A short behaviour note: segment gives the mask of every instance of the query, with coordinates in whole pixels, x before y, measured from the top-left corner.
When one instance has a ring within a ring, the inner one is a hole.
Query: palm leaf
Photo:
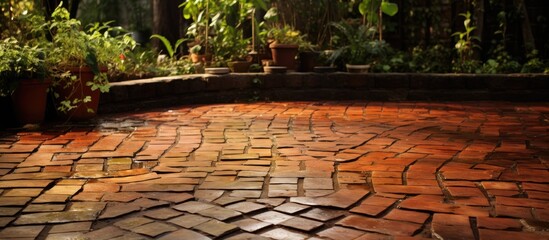
[[[157,34],[153,34],[150,38],[156,38],[160,40],[164,45],[167,51],[168,51],[168,55],[172,58],[174,54],[174,51],[171,44],[168,39],[163,36]]]

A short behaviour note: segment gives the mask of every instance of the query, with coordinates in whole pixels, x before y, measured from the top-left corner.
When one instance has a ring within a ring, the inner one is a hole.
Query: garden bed
[[[178,104],[247,102],[252,101],[277,101],[334,100],[368,100],[391,101],[427,100],[438,101],[482,101],[486,100],[509,101],[549,101],[549,75],[545,74],[432,74],[400,73],[381,73],[353,74],[338,72],[328,74],[306,73],[271,74],[251,73],[218,75],[200,74],[166,77],[111,83],[110,92],[102,94],[99,111],[105,113],[143,109],[154,107],[166,107]]]

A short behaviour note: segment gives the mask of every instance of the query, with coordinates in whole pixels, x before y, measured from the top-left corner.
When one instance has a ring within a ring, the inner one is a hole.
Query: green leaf
[[[369,6],[368,2],[371,0],[364,0],[359,4],[358,9],[361,15],[365,16],[367,14],[368,10],[368,4]]]
[[[180,38],[182,39],[178,39],[175,44],[174,47],[174,51],[177,51],[178,47],[188,39],[184,38]]]
[[[179,7],[183,7],[183,17],[186,19],[190,19],[192,16],[191,6],[190,6],[189,2],[186,2],[180,5],[179,6]]]
[[[98,74],[99,72],[99,68],[98,64],[97,55],[94,49],[88,46],[87,48],[87,52],[85,57],[85,61],[86,63],[91,69],[94,74]]]
[[[467,28],[469,25],[471,21],[470,19],[465,19],[464,22],[463,21],[465,27]]]
[[[168,51],[168,55],[172,58],[174,54],[174,51],[171,44],[168,39],[163,36],[157,34],[153,34],[150,38],[156,38],[160,40],[164,45],[167,51]]]
[[[394,16],[397,12],[398,14],[398,5],[394,3],[391,3],[387,1],[383,1],[381,4],[381,11],[387,15],[392,16]]]
[[[275,7],[273,7],[266,12],[264,16],[264,20],[269,21],[276,22],[278,19],[278,9]]]

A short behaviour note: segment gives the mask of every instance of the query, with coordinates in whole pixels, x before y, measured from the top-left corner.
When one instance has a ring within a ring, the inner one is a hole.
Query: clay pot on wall
[[[19,85],[12,95],[13,108],[19,124],[37,124],[44,121],[46,106],[47,94],[47,90],[51,84],[52,81],[48,79],[44,80],[34,79],[26,79],[20,81]]]
[[[270,45],[273,61],[276,66],[282,66],[286,67],[288,71],[293,72],[291,71],[296,71],[297,67],[296,57],[298,53],[298,45],[288,44],[281,44],[273,43]]]
[[[350,73],[367,73],[369,70],[370,69],[370,65],[358,65],[346,64],[347,71]]]
[[[231,72],[236,73],[244,73],[249,72],[249,69],[251,65],[251,62],[245,61],[231,61],[227,63],[227,64],[231,71]]]

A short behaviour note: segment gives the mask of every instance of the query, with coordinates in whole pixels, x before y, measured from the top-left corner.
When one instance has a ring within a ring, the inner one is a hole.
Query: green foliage
[[[496,49],[490,54],[493,58],[488,59],[483,65],[480,71],[483,73],[488,73],[492,74],[501,73],[513,73],[520,72],[522,66],[517,61],[513,60],[509,54],[505,50],[503,45],[497,45]]]
[[[0,42],[0,96],[4,96],[12,94],[17,87],[20,81],[22,80],[34,78],[44,79],[46,75],[46,64],[44,60],[45,54],[45,50],[37,46],[31,46],[21,43],[17,39],[9,37]]]
[[[127,51],[123,56],[121,63],[116,69],[109,69],[108,73],[110,82],[116,81],[140,79],[163,76],[167,76],[187,74],[191,74],[196,73],[194,64],[186,58],[166,58],[159,57],[158,53],[148,48],[137,47],[131,51]]]
[[[389,16],[395,16],[398,12],[398,6],[396,3],[392,3],[387,0],[362,0],[358,7],[359,12],[363,17],[363,24],[364,24],[370,27],[374,27],[377,31],[380,37],[380,42],[382,39],[382,33],[383,29],[382,18],[382,14],[385,14]]]
[[[366,26],[362,25],[356,27],[347,22],[341,22],[337,23],[331,23],[331,26],[335,28],[341,36],[335,39],[336,43],[340,47],[332,53],[329,60],[330,60],[332,64],[338,63],[365,64],[367,60],[367,43],[370,41],[372,33]]]
[[[155,38],[160,40],[163,44],[168,52],[168,56],[171,58],[173,58],[176,52],[180,45],[186,41],[186,39],[178,39],[174,45],[172,47],[172,45],[166,37],[156,34],[154,34],[150,37],[151,39]]]
[[[251,38],[244,38],[242,30],[236,28],[228,25],[221,27],[217,35],[213,37],[213,43],[215,56],[221,61],[226,60],[245,60],[248,54],[248,47],[251,42]]]
[[[398,12],[398,6],[396,3],[392,3],[386,0],[383,0],[381,4],[381,8],[380,8],[383,13],[389,16],[393,16],[397,14]]]
[[[337,43],[340,47],[331,54],[330,61],[334,64],[340,64],[344,63],[353,64],[371,64],[375,65],[384,61],[390,48],[384,41],[371,40],[371,36],[373,32],[363,25],[355,26],[347,22],[331,23],[331,25],[343,36]]]
[[[481,69],[483,64],[481,61],[477,60],[466,60],[464,61],[454,62],[452,66],[452,71],[458,73],[481,73]]]
[[[549,62],[545,61],[545,62],[541,60],[538,56],[538,52],[537,50],[533,50],[532,52],[527,55],[527,62],[522,66],[521,73],[549,73]]]
[[[411,54],[411,59],[409,63],[409,67],[411,72],[430,73],[446,73],[451,71],[451,63],[452,49],[451,49],[440,44],[438,44],[427,48],[419,46],[413,48]]]
[[[202,46],[198,45],[195,45],[189,49],[190,54],[191,53],[198,54],[202,51]]]
[[[268,38],[277,43],[280,44],[302,45],[306,44],[305,36],[300,33],[301,32],[288,25],[285,25],[281,27],[274,27],[269,30],[268,34]]]
[[[129,51],[135,47],[135,43],[129,34],[126,34],[124,30],[118,27],[112,27],[107,23],[97,23],[91,26],[86,30],[82,30],[81,22],[76,19],[71,19],[67,10],[59,5],[52,14],[50,21],[43,26],[49,32],[52,37],[52,51],[48,56],[47,61],[53,66],[52,71],[55,78],[52,84],[67,89],[74,89],[74,86],[79,82],[78,73],[67,72],[67,68],[87,66],[91,68],[94,74],[93,80],[84,83],[93,90],[98,90],[106,93],[109,89],[109,81],[106,73],[99,70],[103,67],[114,68],[121,66],[122,57],[126,51]],[[65,112],[74,108],[85,101],[88,95],[81,99],[63,99],[58,109]]]
[[[121,56],[121,60],[119,65],[115,68],[108,69],[108,77],[110,82],[116,81],[136,79],[141,79],[153,77],[158,76],[163,74],[157,69],[156,65],[157,56],[151,49],[136,48],[131,51],[126,51],[126,53]]]
[[[358,8],[361,15],[365,16],[368,22],[373,25],[377,24],[379,11],[389,16],[395,16],[398,12],[398,6],[396,3],[392,3],[387,0],[362,0],[359,5]]]
[[[23,17],[30,14],[32,12],[36,10],[34,6],[36,1],[30,0],[2,0],[0,3],[0,36],[2,36],[2,39],[9,36],[16,37],[20,34],[24,34],[24,26],[21,26],[22,22],[18,21]]]
[[[97,23],[91,26],[86,30],[82,30],[81,22],[76,19],[70,19],[68,11],[62,7],[58,7],[52,14],[52,20],[45,25],[52,37],[53,49],[52,60],[59,66],[83,66],[88,65],[96,69],[100,66],[107,66],[116,62],[120,61],[120,54],[135,47],[135,43],[131,37],[122,29],[118,27],[112,27],[107,23]]]
[[[214,58],[214,62],[222,62],[231,59],[243,59],[247,54],[247,47],[251,42],[251,38],[244,38],[243,33],[243,23],[252,16],[256,8],[267,10],[267,3],[263,0],[224,0],[220,1],[202,0],[187,0],[179,6],[182,8],[184,18],[194,20],[187,30],[187,34],[193,41],[189,44],[192,46],[200,46],[201,50],[206,54],[213,54]]]
[[[473,56],[475,48],[480,48],[476,42],[481,40],[471,34],[477,28],[474,26],[472,26],[471,20],[471,16],[470,11],[459,15],[465,18],[463,23],[465,30],[464,32],[456,32],[451,35],[458,37],[455,47],[459,55],[459,60],[462,64],[466,64],[462,62],[470,60]]]
[[[34,1],[18,1],[6,0],[0,2],[0,8],[2,11],[0,15],[0,54],[0,96],[11,95],[17,87],[20,81],[32,78],[37,79],[42,79],[46,78],[48,66],[45,60],[47,52],[49,53],[50,45],[42,32],[36,31],[35,27],[44,24],[44,18],[35,15]]]
[[[188,58],[183,58],[179,59],[170,59],[158,62],[155,68],[155,72],[160,76],[170,76],[188,74],[192,74],[197,72],[196,67]]]
[[[301,51],[310,51],[317,47],[307,40],[307,36],[303,34],[293,26],[289,24],[281,24],[279,18],[279,13],[277,7],[271,7],[264,16],[265,22],[260,25],[261,32],[259,34],[259,38],[266,39],[266,43],[286,44],[293,45],[297,45]]]

